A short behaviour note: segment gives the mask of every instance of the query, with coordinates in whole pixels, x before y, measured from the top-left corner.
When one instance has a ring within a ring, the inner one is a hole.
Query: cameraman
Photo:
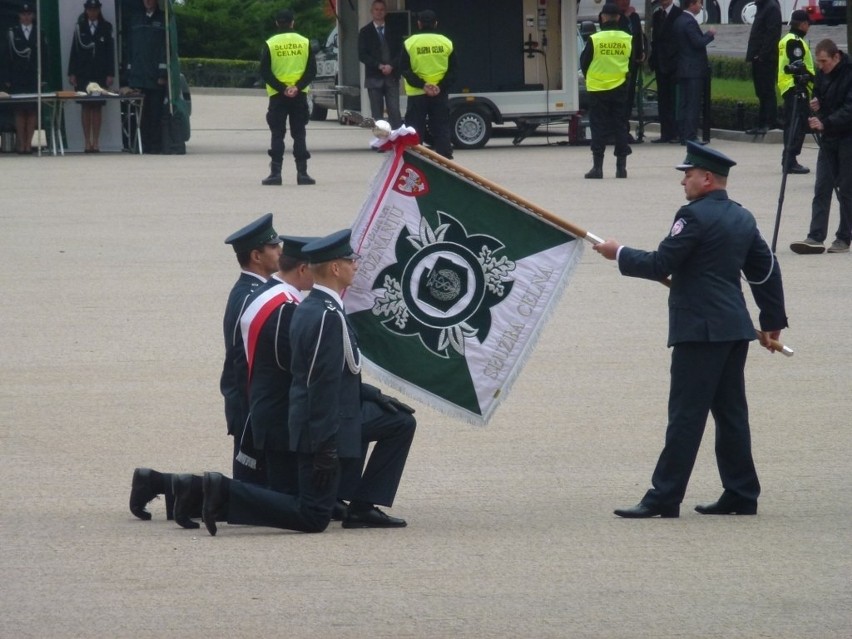
[[[790,31],[778,41],[779,58],[777,80],[778,90],[783,100],[784,128],[784,150],[782,156],[782,167],[790,174],[808,174],[810,169],[799,164],[797,158],[801,151],[805,135],[808,129],[808,104],[809,96],[808,83],[813,79],[815,71],[809,46],[804,38],[809,29],[809,20],[807,12],[803,10],[792,11],[790,22]],[[794,111],[797,118],[793,122]]]
[[[815,63],[819,70],[815,80],[814,97],[810,102],[810,106],[815,115],[808,120],[810,128],[821,135],[812,205],[812,217],[808,237],[803,241],[792,243],[790,247],[793,252],[801,254],[819,254],[825,251],[823,243],[827,236],[829,214],[833,189],[837,189],[840,212],[840,221],[835,239],[828,249],[829,253],[848,253],[852,236],[852,173],[849,169],[852,164],[852,65],[847,54],[841,52],[832,40],[824,39],[818,43],[815,49]]]

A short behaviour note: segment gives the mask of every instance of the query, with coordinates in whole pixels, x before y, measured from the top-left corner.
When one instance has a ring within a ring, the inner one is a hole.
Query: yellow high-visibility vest
[[[617,29],[609,29],[595,33],[590,36],[594,48],[593,57],[586,76],[586,87],[589,92],[605,91],[619,87],[626,82],[629,69],[629,64],[632,48],[632,35]]]
[[[274,35],[266,41],[270,53],[272,73],[278,80],[287,86],[295,85],[304,73],[307,65],[310,44],[308,39],[295,32],[287,32]],[[266,89],[269,96],[275,95],[279,91],[267,84]],[[307,92],[309,87],[305,87],[302,92]]]
[[[404,45],[410,59],[412,71],[419,77],[429,84],[437,84],[445,77],[449,64],[449,57],[453,50],[453,43],[445,36],[435,33],[427,32],[413,35],[406,39]],[[404,85],[406,95],[413,96],[424,94],[424,89],[412,86],[405,80]]]
[[[795,83],[794,76],[785,72],[783,68],[791,62],[787,55],[787,50],[788,42],[793,39],[797,40],[798,44],[802,49],[802,58],[808,71],[813,75],[815,74],[813,59],[808,45],[806,41],[798,35],[790,32],[780,39],[778,44],[779,56],[779,62],[777,80],[778,91],[782,95],[793,87]]]

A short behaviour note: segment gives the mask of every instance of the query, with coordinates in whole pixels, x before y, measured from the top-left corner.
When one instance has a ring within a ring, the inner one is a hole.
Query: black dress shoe
[[[801,165],[798,162],[788,168],[787,172],[790,174],[806,174],[810,173],[810,169]]]
[[[695,509],[698,513],[706,515],[757,515],[757,502],[752,502],[727,498],[724,496],[716,502],[704,505],[697,505]]]
[[[229,493],[229,480],[220,473],[210,472],[205,472],[202,481],[203,496],[202,517],[209,534],[215,536],[217,532],[216,521],[227,521]]]
[[[146,509],[147,504],[158,496],[151,487],[151,476],[152,470],[148,468],[136,468],[133,473],[131,490],[129,502],[129,507],[132,514],[142,520],[151,520],[152,516]]]
[[[656,144],[663,143],[668,143],[672,141],[672,138],[667,138],[661,137],[659,138],[651,141],[651,143],[658,143]]]
[[[406,520],[389,516],[373,505],[370,509],[353,511],[351,504],[343,521],[342,528],[399,528],[407,526]]]
[[[331,520],[336,521],[342,521],[346,518],[347,510],[347,504],[341,500],[337,500],[333,507],[332,511]]]
[[[679,505],[657,505],[640,503],[632,508],[616,509],[613,513],[620,517],[627,518],[650,518],[658,516],[662,518],[679,518]]]
[[[177,524],[186,529],[198,529],[201,525],[191,518],[191,514],[198,511],[198,505],[202,502],[203,498],[202,491],[197,489],[193,490],[193,475],[189,474],[174,474],[172,477],[172,490],[175,498],[174,507],[174,519]]]
[[[745,131],[746,134],[751,135],[765,135],[768,131],[768,127],[755,127]]]

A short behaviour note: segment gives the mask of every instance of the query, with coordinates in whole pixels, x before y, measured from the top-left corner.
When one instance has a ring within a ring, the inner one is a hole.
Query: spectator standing
[[[848,54],[842,52],[832,40],[824,39],[815,46],[815,63],[818,69],[814,89],[814,96],[810,103],[814,115],[809,118],[809,127],[820,135],[820,141],[812,206],[812,216],[808,235],[805,240],[792,243],[790,247],[793,252],[800,254],[819,254],[825,251],[823,243],[827,236],[829,214],[833,193],[836,189],[839,202],[840,219],[835,239],[828,249],[829,253],[849,253],[852,236],[852,141],[852,66]]]
[[[85,0],[84,11],[79,17],[74,30],[68,68],[69,83],[77,92],[86,91],[88,85],[93,82],[106,89],[111,86],[115,75],[113,25],[103,18],[100,0]],[[81,121],[84,135],[85,153],[99,153],[99,139],[102,121],[102,111],[105,101],[87,101],[81,103]]]
[[[639,67],[645,60],[645,39],[642,27],[642,22],[637,12],[631,4],[631,0],[615,0],[620,13],[619,22],[619,28],[631,35],[632,39],[631,57],[629,63],[629,72],[627,84],[626,118],[629,123],[636,100],[636,93]],[[630,142],[634,142],[631,136]]]
[[[293,146],[292,153],[296,164],[297,176],[297,185],[312,185],[317,182],[307,173],[307,161],[311,157],[306,144],[306,127],[309,117],[307,93],[316,74],[316,63],[308,39],[294,31],[295,16],[288,8],[277,12],[276,23],[279,32],[267,40],[261,52],[260,70],[269,98],[266,120],[270,131],[270,174],[262,180],[262,185],[282,185],[281,175],[288,118]]]
[[[781,37],[782,22],[780,7],[777,0],[755,0],[757,10],[751,28],[747,46],[746,59],[752,66],[752,74],[755,93],[759,101],[759,108],[756,126],[745,133],[764,135],[768,130],[776,127],[777,113],[776,84],[778,67],[778,42]]]
[[[797,76],[786,71],[790,65],[800,65],[812,78],[815,73],[812,55],[805,37],[809,29],[809,18],[807,12],[803,10],[792,11],[789,33],[782,37],[778,45],[778,61],[777,78],[778,90],[783,99],[784,115],[784,150],[782,154],[782,166],[788,173],[799,174],[809,174],[809,169],[799,164],[797,158],[801,151],[808,125],[809,105],[809,89],[806,80],[808,76],[801,74]]]
[[[399,58],[401,47],[401,41],[396,34],[387,29],[385,18],[387,9],[384,0],[374,0],[371,6],[372,21],[360,29],[358,41],[359,59],[365,70],[365,86],[370,100],[371,116],[374,120],[384,119],[385,108],[387,111],[387,119],[393,129],[397,129],[402,123],[399,101]]]
[[[683,13],[675,21],[675,31],[677,40],[678,60],[677,72],[679,97],[678,116],[678,124],[681,143],[685,145],[688,141],[698,142],[697,134],[699,117],[704,98],[705,83],[709,74],[709,64],[706,46],[715,38],[715,29],[711,28],[703,34],[698,23],[698,16],[703,6],[703,0],[682,0]]]
[[[39,88],[38,73],[39,49],[41,53],[41,68],[42,78],[46,77],[48,54],[44,38],[35,22],[35,6],[30,3],[23,3],[19,9],[19,24],[10,28],[7,35],[7,41],[3,53],[6,70],[5,84],[9,94],[36,94]],[[14,111],[17,154],[32,154],[32,139],[36,129],[38,108],[35,102],[23,104],[16,104]]]
[[[658,107],[660,123],[660,137],[652,143],[669,143],[678,141],[678,134],[676,116],[677,56],[677,42],[674,30],[675,21],[683,11],[673,0],[661,0],[652,17],[652,39],[650,59],[650,68],[654,70],[658,97]]]
[[[166,25],[164,13],[160,10],[157,0],[141,0],[142,10],[131,16],[130,31],[130,60],[128,66],[128,84],[143,93],[142,119],[139,125],[143,154],[159,154],[162,150],[161,122],[164,109],[164,102],[167,98],[166,87],[168,76],[166,54]]]

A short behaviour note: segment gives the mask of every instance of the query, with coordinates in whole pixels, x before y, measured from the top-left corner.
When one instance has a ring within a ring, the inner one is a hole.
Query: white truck
[[[569,132],[579,130],[577,0],[387,0],[387,25],[406,35],[416,30],[416,13],[429,7],[438,15],[438,29],[453,41],[460,72],[450,99],[453,144],[458,148],[480,148],[489,141],[493,124],[515,123],[518,127],[517,141],[543,123],[569,122]],[[369,102],[363,80],[363,66],[359,63],[357,46],[358,30],[370,20],[371,0],[345,0],[336,3],[337,27],[336,31],[337,57],[336,81],[318,75],[314,93],[313,118],[324,119],[323,110],[335,104],[340,115],[346,110],[367,111]]]

